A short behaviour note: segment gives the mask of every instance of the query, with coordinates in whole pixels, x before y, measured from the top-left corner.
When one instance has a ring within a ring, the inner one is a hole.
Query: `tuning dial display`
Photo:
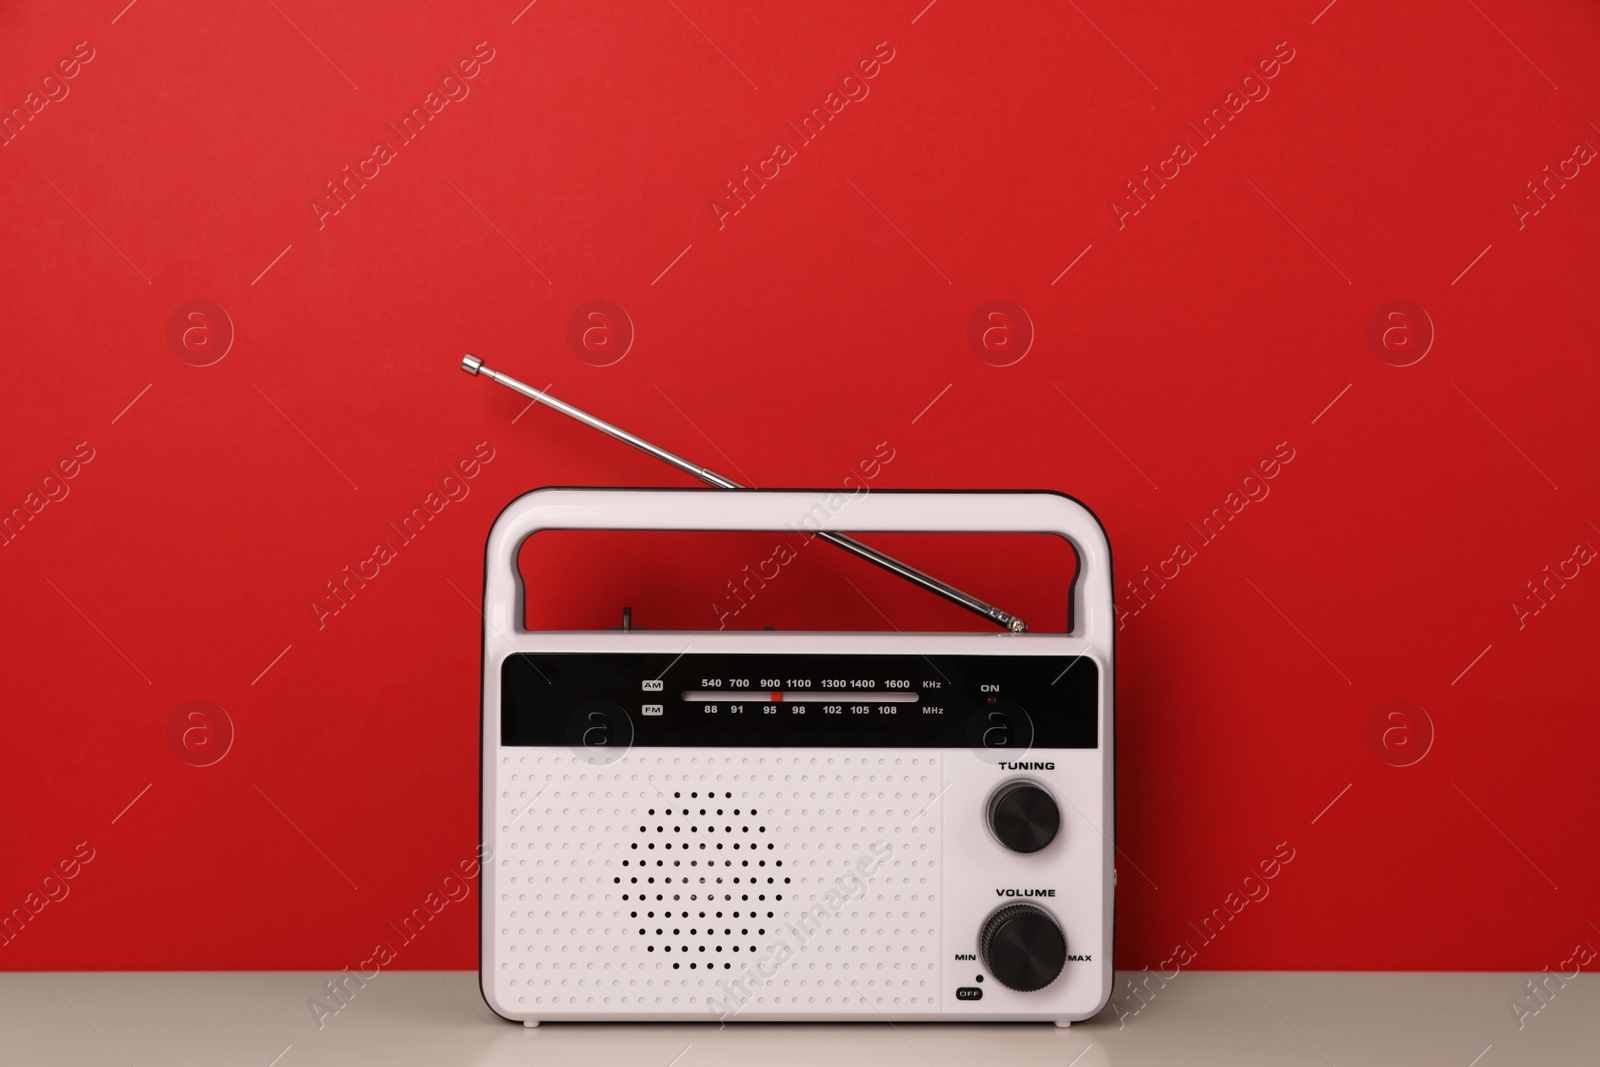
[[[1060,811],[1053,797],[1040,786],[1025,780],[1003,784],[990,798],[987,811],[988,822],[995,837],[1007,848],[1020,853],[1035,853],[1046,847],[1056,836],[1060,827]]]
[[[1011,989],[1028,992],[1045,988],[1059,976],[1065,964],[1067,952],[1065,937],[1053,917],[1041,907],[1025,903],[1017,903],[999,909],[983,924],[979,940],[979,954],[984,965],[997,980]]]

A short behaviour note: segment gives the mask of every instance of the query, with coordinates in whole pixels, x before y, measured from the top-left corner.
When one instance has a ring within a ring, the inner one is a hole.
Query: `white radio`
[[[844,538],[823,493],[786,491],[543,489],[515,499],[496,520],[487,544],[482,695],[482,835],[494,850],[483,866],[480,976],[483,996],[502,1017],[523,1022],[629,1020],[1051,1021],[1063,1025],[1095,1015],[1113,986],[1113,593],[1109,545],[1095,517],[1076,501],[1053,493],[870,491],[846,508],[850,531],[1053,532],[1074,545],[1080,568],[1071,597],[1070,632],[962,634],[605,631],[528,632],[516,559],[522,542],[543,529],[773,530],[822,514],[821,536]]]

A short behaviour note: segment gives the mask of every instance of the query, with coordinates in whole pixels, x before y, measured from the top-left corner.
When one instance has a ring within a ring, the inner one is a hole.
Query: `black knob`
[[[979,953],[984,965],[997,980],[1012,989],[1025,992],[1039,990],[1053,982],[1063,969],[1067,952],[1064,935],[1053,918],[1039,906],[1018,902],[999,909],[984,924],[979,937]]]
[[[1046,847],[1055,837],[1060,827],[1060,813],[1056,801],[1042,788],[1025,780],[1002,785],[989,799],[987,817],[993,833],[1004,846],[1019,853],[1034,853]]]

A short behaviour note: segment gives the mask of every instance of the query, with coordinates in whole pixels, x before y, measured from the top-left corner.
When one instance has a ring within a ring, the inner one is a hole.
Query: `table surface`
[[[1562,984],[1550,977],[1542,1003],[1526,992],[1526,974],[1185,972],[1161,986],[1152,978],[1141,1002],[1120,977],[1117,1010],[1062,1030],[1049,1025],[889,1024],[550,1024],[531,1030],[496,1017],[479,996],[475,972],[385,972],[369,982],[337,1014],[318,1020],[308,1004],[332,975],[307,972],[254,973],[0,973],[0,1064],[301,1066],[311,1064],[477,1064],[515,1067],[582,1062],[587,1067],[701,1067],[857,1062],[877,1067],[942,1067],[963,1063],[1049,1064],[1060,1067],[1130,1064],[1440,1065],[1494,1067],[1509,1064],[1600,1065],[1600,983],[1585,973]],[[1517,1018],[1508,1003],[1520,996],[1539,1011]]]

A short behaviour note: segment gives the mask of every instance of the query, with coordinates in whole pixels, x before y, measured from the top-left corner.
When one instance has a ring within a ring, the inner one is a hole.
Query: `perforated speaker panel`
[[[895,1017],[938,1012],[939,994],[942,754],[937,752],[635,750],[607,766],[551,749],[502,750],[497,803],[500,847],[495,857],[494,940],[503,950],[491,977],[499,1003],[545,1017],[652,1013],[759,1016],[796,1012]]]

